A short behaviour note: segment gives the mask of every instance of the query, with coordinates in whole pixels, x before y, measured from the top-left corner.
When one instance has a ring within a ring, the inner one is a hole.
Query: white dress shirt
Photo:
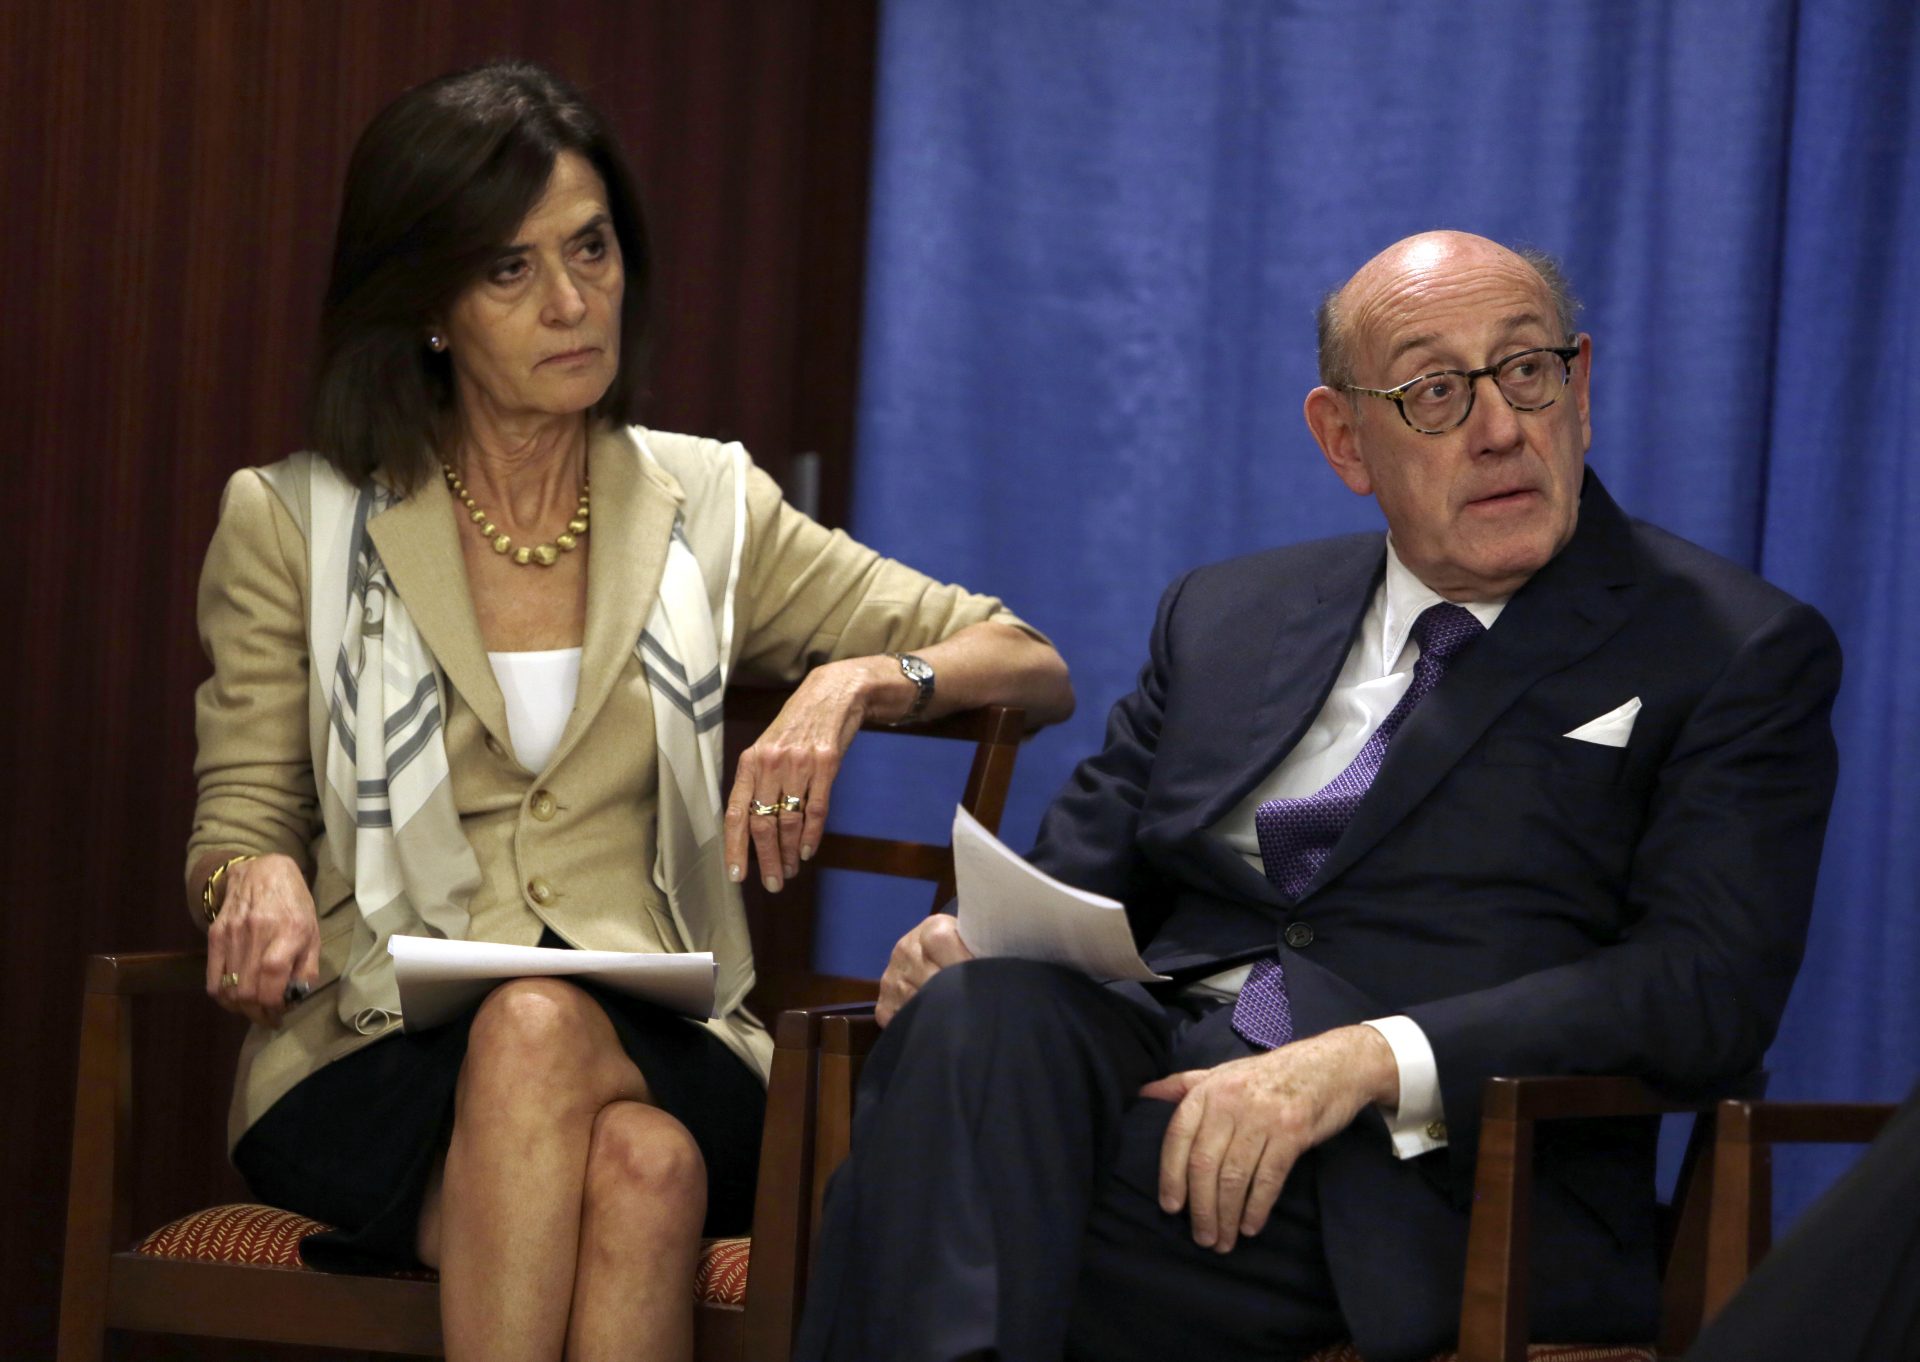
[[[1388,541],[1385,579],[1373,597],[1344,665],[1320,713],[1278,767],[1211,829],[1264,874],[1254,814],[1260,804],[1275,798],[1304,798],[1317,792],[1348,767],[1409,688],[1420,649],[1411,636],[1412,625],[1427,607],[1445,600],[1405,567]],[[1397,1158],[1410,1158],[1446,1144],[1436,1062],[1429,1042],[1416,1023],[1402,1015],[1366,1021],[1389,1042],[1398,1069],[1400,1099],[1394,1110],[1383,1109]],[[1192,984],[1191,990],[1225,999],[1237,997],[1251,967],[1245,964]],[[1507,601],[1462,603],[1484,626],[1491,629]]]

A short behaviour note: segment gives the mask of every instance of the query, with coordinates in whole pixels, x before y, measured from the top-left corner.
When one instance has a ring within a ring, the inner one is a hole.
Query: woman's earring
[[[431,334],[428,339],[429,349],[437,353],[442,352],[446,349],[446,341],[442,335],[436,332]]]

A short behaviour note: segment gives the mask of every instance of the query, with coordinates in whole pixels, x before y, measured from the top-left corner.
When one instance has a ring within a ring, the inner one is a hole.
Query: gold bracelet
[[[233,867],[241,863],[258,859],[255,854],[239,854],[226,859],[209,874],[203,887],[201,903],[206,924],[210,927],[217,918],[221,909],[220,888],[228,871]]]

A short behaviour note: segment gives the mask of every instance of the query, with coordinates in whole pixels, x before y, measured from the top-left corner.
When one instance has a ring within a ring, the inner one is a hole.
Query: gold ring
[[[221,977],[220,982],[222,989],[237,989],[240,983],[240,976],[234,972],[226,972]]]
[[[789,813],[796,813],[802,811],[805,801],[801,796],[788,794],[782,797],[779,802],[780,809]]]
[[[757,800],[751,800],[749,806],[749,813],[758,816],[768,816],[779,812],[779,805],[764,803]]]

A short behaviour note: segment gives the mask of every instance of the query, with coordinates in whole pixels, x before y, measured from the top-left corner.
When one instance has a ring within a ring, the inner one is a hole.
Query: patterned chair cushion
[[[1528,1362],[1657,1362],[1656,1354],[1651,1348],[1632,1345],[1586,1345],[1532,1344],[1527,1351]],[[1342,1343],[1322,1350],[1309,1358],[1307,1362],[1365,1362],[1351,1343]],[[1456,1362],[1456,1354],[1449,1352],[1435,1355],[1429,1362]]]
[[[137,1253],[163,1258],[232,1263],[307,1272],[298,1255],[300,1238],[331,1228],[320,1221],[262,1205],[231,1204],[208,1208],[176,1220],[150,1233],[135,1247]],[[746,1238],[705,1239],[696,1269],[694,1287],[698,1302],[735,1308],[743,1305],[751,1242]],[[432,1281],[438,1278],[429,1268],[390,1274],[397,1277]]]

